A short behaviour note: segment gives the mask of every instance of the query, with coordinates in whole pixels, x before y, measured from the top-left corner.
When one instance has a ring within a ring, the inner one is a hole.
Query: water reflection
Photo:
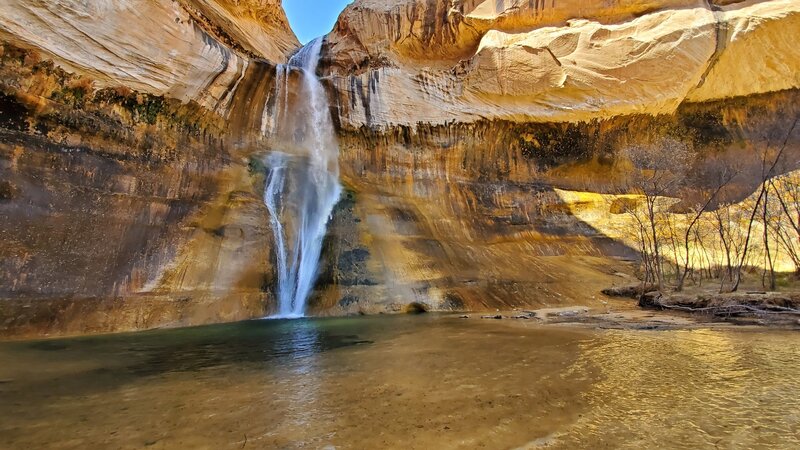
[[[282,398],[288,405],[285,419],[291,427],[304,427],[313,425],[314,417],[325,416],[326,412],[317,401],[319,388],[321,384],[320,375],[321,371],[318,365],[318,355],[323,342],[320,338],[315,321],[303,320],[298,324],[292,323],[285,344],[293,356],[293,362],[289,365],[287,374],[280,390],[270,394],[283,397]],[[356,339],[355,335],[350,338]]]
[[[566,448],[800,448],[800,334],[787,332],[711,330],[650,332],[585,330],[509,324],[504,321],[473,321],[431,315],[412,317],[268,321],[127,335],[0,345],[0,449],[43,448],[321,448],[331,445],[340,448]]]
[[[800,390],[800,372],[797,358],[800,354],[800,337],[796,333],[738,332],[715,330],[693,330],[669,332],[647,332],[615,331],[583,343],[578,370],[593,371],[600,380],[584,395],[590,405],[589,412],[558,440],[566,448],[592,443],[597,446],[610,445],[616,448],[688,448],[724,446],[739,448],[800,448],[800,405],[797,401]]]
[[[253,321],[230,327],[212,327],[192,329],[182,336],[172,337],[166,342],[155,336],[127,350],[147,353],[147,358],[130,367],[138,374],[150,374],[166,372],[189,372],[226,367],[237,364],[263,363],[271,369],[284,366],[297,367],[311,367],[314,356],[327,351],[343,347],[372,343],[354,334],[346,334],[325,328],[317,321],[302,319],[296,320]]]

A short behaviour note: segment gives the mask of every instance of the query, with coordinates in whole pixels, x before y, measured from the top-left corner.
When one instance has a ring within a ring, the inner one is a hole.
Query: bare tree
[[[768,181],[774,177],[776,168],[781,160],[789,140],[800,118],[796,118],[771,164],[768,163],[770,146],[769,142],[762,151],[761,166],[761,187],[749,220],[747,230],[742,257],[739,261],[735,273],[735,280],[731,288],[731,292],[736,292],[740,286],[742,270],[746,260],[750,242],[753,224],[759,211],[759,207],[767,194],[768,186]],[[765,222],[764,227],[768,226]]]
[[[769,195],[772,189],[770,187],[770,183],[765,183],[764,195],[761,209],[762,236],[762,240],[764,251],[765,261],[766,259],[764,274],[762,277],[762,286],[766,287],[765,278],[767,271],[769,274],[769,289],[774,291],[776,288],[776,281],[773,256],[771,251],[769,233],[772,220],[772,215],[769,206]]]
[[[777,184],[774,179],[769,182],[784,214],[774,223],[773,232],[779,245],[785,250],[795,266],[795,276],[800,279],[800,183],[796,176],[785,176]]]
[[[625,154],[633,165],[635,170],[631,171],[628,182],[630,189],[639,193],[644,197],[644,220],[639,220],[640,225],[646,229],[647,239],[642,239],[642,243],[650,243],[643,250],[654,280],[660,290],[664,288],[664,278],[662,252],[662,237],[659,231],[659,217],[660,211],[658,203],[664,197],[677,191],[684,181],[690,153],[686,145],[682,142],[671,139],[666,139],[657,145],[630,147]]]
[[[730,204],[721,205],[712,212],[715,228],[717,232],[725,261],[724,272],[720,278],[720,292],[729,291],[735,280],[735,273],[737,265],[743,258],[746,262],[746,256],[743,256],[746,238],[745,229],[740,225],[745,219],[746,212],[742,209]]]
[[[682,271],[677,282],[676,291],[682,291],[687,276],[690,270],[690,237],[703,214],[707,211],[709,207],[717,198],[720,193],[737,175],[738,171],[725,164],[712,166],[717,170],[710,188],[701,190],[701,203],[694,207],[690,222],[686,228],[683,238],[684,263]],[[700,239],[699,234],[695,232],[695,240]]]
[[[674,265],[675,275],[676,280],[680,278],[681,272],[681,264],[687,265],[689,260],[685,259],[681,260],[681,256],[684,256],[688,257],[688,253],[685,255],[679,255],[678,252],[679,246],[677,240],[679,232],[678,231],[678,214],[668,214],[664,219],[664,228],[666,228],[666,232],[672,252],[672,257]]]
[[[642,265],[644,272],[642,279],[642,287],[641,291],[644,292],[646,286],[655,282],[654,275],[654,271],[652,270],[651,251],[652,246],[644,216],[636,203],[623,203],[624,212],[630,216],[636,224],[636,236],[642,261]]]

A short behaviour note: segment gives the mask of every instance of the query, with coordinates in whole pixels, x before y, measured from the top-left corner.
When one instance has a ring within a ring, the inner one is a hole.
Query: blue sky
[[[283,0],[283,5],[293,30],[302,44],[305,44],[316,37],[326,34],[331,31],[340,13],[353,0]]]

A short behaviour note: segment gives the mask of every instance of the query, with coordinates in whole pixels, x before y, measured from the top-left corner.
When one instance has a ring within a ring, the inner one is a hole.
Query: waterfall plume
[[[317,277],[322,246],[328,221],[342,191],[339,179],[338,156],[339,152],[326,94],[316,72],[322,46],[322,38],[317,38],[298,51],[286,65],[276,67],[276,86],[275,119],[272,133],[278,142],[285,146],[285,151],[273,151],[264,160],[269,171],[264,194],[264,201],[270,213],[275,242],[276,265],[278,278],[277,296],[278,310],[275,318],[304,317],[307,302]],[[299,71],[300,83],[293,82],[292,71]]]

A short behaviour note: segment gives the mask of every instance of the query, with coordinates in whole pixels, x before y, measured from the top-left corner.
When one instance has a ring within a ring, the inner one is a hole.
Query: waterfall
[[[263,199],[270,213],[270,224],[274,234],[278,281],[277,297],[279,306],[276,318],[292,318],[304,316],[307,301],[317,277],[322,246],[327,224],[342,191],[339,181],[338,147],[325,91],[316,74],[323,38],[316,38],[292,57],[287,65],[279,65],[276,70],[275,118],[271,132],[278,143],[285,147],[285,152],[272,152],[264,161],[269,171]],[[292,83],[292,71],[300,71],[301,83]]]

